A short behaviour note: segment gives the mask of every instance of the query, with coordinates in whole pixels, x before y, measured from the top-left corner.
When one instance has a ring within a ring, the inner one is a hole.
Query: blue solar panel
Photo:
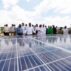
[[[11,38],[13,37],[9,38],[8,37],[4,38],[0,38],[0,71],[71,71],[71,54],[70,50],[65,47],[62,47],[62,45],[61,47],[62,43],[64,43],[67,45],[71,45],[66,43],[69,43],[68,42],[70,43],[70,38],[69,40],[70,36],[66,36],[69,37],[65,40],[67,41],[65,42],[64,39],[66,37],[62,36],[61,35],[62,39],[62,40],[60,38],[60,36],[44,36],[46,37],[37,37],[39,38],[35,37],[19,38]],[[47,40],[52,39],[49,41]],[[58,44],[59,41],[59,46]],[[61,41],[62,41],[62,42],[61,44]],[[63,45],[64,46],[66,45],[64,45]]]

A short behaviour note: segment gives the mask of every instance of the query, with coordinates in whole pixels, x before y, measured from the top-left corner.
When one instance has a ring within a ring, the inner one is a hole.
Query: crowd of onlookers
[[[31,23],[27,24],[21,23],[23,24],[19,24],[17,28],[15,25],[16,24],[11,24],[13,25],[9,27],[8,24],[7,24],[2,27],[0,27],[0,35],[3,36],[3,35],[6,36],[13,36],[20,35],[18,36],[27,35],[40,35],[38,36],[42,35],[53,34],[71,34],[71,27],[69,28],[66,27],[68,26],[63,27],[59,27],[55,26],[54,25],[50,26],[47,27],[47,26],[43,24],[37,25],[39,24],[33,25]]]

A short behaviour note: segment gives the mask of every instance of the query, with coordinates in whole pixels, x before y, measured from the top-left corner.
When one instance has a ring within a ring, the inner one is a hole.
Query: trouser
[[[18,36],[23,36],[23,33],[17,33]]]
[[[32,35],[36,35],[36,33],[32,33]]]
[[[5,37],[6,36],[9,36],[9,32],[4,32]]]
[[[11,37],[12,36],[15,36],[16,34],[16,32],[10,32]]]

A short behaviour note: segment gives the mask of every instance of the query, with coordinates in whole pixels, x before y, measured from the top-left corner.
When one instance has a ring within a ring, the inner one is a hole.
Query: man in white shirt
[[[22,25],[23,35],[25,35],[25,26],[23,22]]]
[[[4,34],[5,36],[9,36],[9,28],[7,23],[5,26],[4,24]]]
[[[36,26],[35,25],[31,26],[33,27],[33,35],[36,35]]]
[[[38,35],[39,29],[38,25],[37,23],[35,27],[36,33],[36,35]]]
[[[41,34],[46,35],[46,27],[43,23],[42,32],[43,33]]]
[[[25,35],[27,35],[28,28],[27,24],[25,24],[24,31]]]
[[[11,24],[13,25],[11,26],[9,32],[11,35],[11,36],[15,36],[16,34],[16,29],[15,24]]]
[[[39,24],[38,31],[38,36],[42,36],[43,29],[41,24],[40,26]]]
[[[22,25],[23,35],[27,35],[28,28],[27,24],[22,23]]]
[[[33,31],[33,28],[30,22],[29,25],[27,28],[27,35],[32,35]]]
[[[63,30],[63,34],[66,34],[64,35],[68,34],[68,28],[65,26]]]

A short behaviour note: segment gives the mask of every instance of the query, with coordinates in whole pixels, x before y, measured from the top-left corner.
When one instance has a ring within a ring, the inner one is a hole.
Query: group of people
[[[71,34],[71,28],[67,28],[66,26],[64,27],[59,27],[52,25],[54,26],[48,26],[47,28],[47,26],[43,24],[42,26],[42,24],[38,25],[39,24],[33,25],[31,23],[27,24],[21,23],[23,24],[19,24],[17,28],[15,25],[16,24],[12,24],[11,28],[10,26],[9,28],[8,24],[4,25],[4,27],[1,27],[0,30],[0,34],[4,35],[5,36],[11,36],[9,35],[13,36],[20,35],[18,36],[29,35],[37,35],[41,36],[41,35],[54,34]]]

